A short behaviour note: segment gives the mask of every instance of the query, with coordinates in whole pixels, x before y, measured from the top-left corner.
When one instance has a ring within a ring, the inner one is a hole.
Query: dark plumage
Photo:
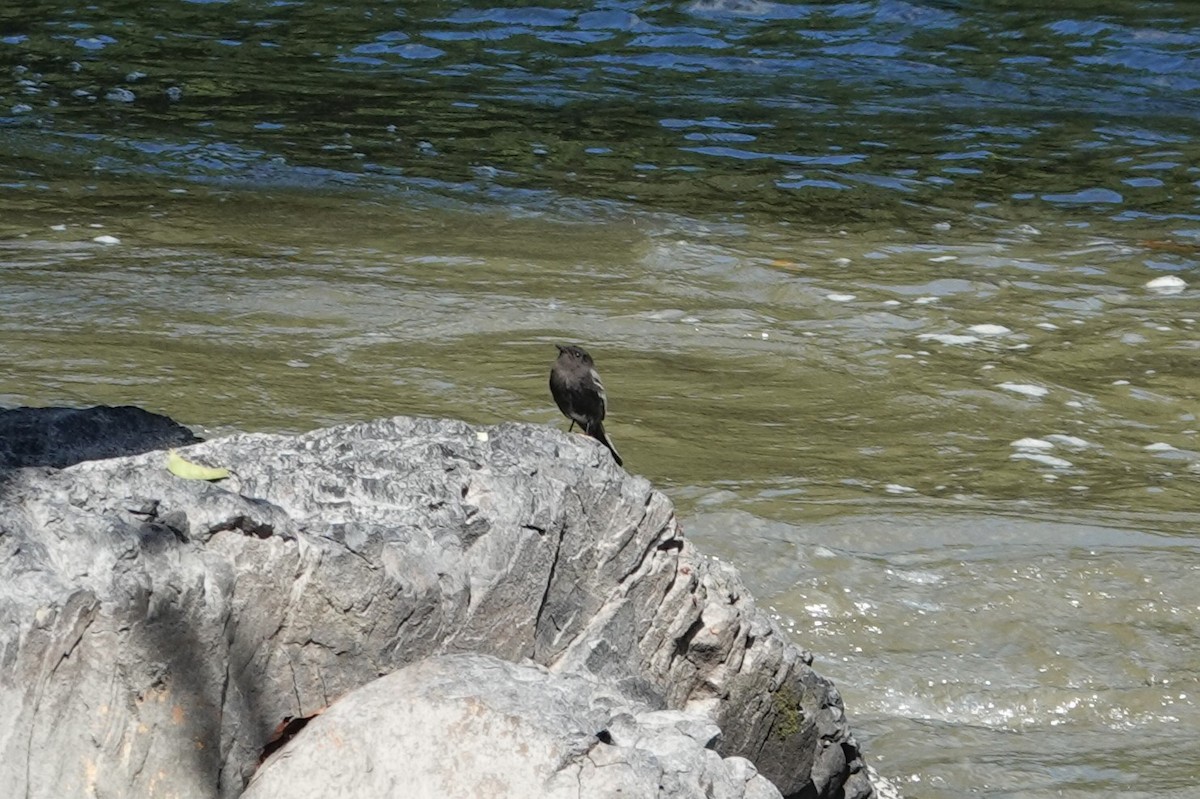
[[[607,447],[618,465],[624,464],[616,449],[606,436],[603,425],[607,403],[605,390],[591,356],[579,346],[556,345],[560,353],[551,370],[549,384],[552,395],[561,412],[572,421],[570,430],[577,422],[586,434],[598,440]]]

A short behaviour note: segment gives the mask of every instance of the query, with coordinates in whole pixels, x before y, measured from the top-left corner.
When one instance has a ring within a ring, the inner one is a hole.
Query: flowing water
[[[609,429],[628,464],[674,497],[688,534],[715,556],[738,564],[755,592],[838,683],[869,759],[913,797],[1200,797],[1200,152],[1200,5],[1191,2],[963,0],[605,2],[540,6],[475,2],[73,2],[23,0],[0,6],[0,405],[138,404],[204,430],[294,431],[400,413],[564,425],[545,388],[554,341],[578,341],[593,351],[611,398]]]

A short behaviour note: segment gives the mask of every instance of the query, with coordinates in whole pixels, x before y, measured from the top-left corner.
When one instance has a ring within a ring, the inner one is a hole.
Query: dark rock
[[[20,408],[0,410],[0,471],[21,467],[42,466],[62,468],[81,462],[138,454],[160,449],[190,445],[201,441],[190,430],[166,417],[131,406],[98,406],[85,409],[59,408]]]
[[[0,716],[0,781],[6,792],[27,797],[171,795],[181,797],[236,797],[242,792],[269,741],[287,720],[311,717],[338,698],[404,666],[443,653],[476,652],[519,663],[529,658],[557,674],[577,676],[620,696],[631,715],[684,711],[692,717],[682,736],[727,764],[744,756],[786,796],[838,797],[846,779],[864,771],[835,690],[756,606],[730,567],[702,558],[682,536],[670,503],[645,480],[624,473],[596,441],[529,424],[479,428],[452,421],[397,418],[291,436],[237,435],[189,448],[187,459],[234,469],[235,477],[214,484],[178,479],[166,471],[163,451],[83,463],[64,470],[14,469],[0,488]],[[617,747],[625,734],[616,723],[609,731]]]

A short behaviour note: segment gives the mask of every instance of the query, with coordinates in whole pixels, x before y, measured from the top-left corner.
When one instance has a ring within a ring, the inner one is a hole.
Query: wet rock
[[[626,474],[593,440],[527,424],[477,428],[453,421],[396,418],[287,436],[246,433],[187,448],[187,459],[233,470],[233,478],[216,483],[181,480],[166,471],[163,451],[82,463],[66,469],[17,469],[6,473],[0,495],[0,706],[0,781],[12,794],[33,797],[92,795],[239,796],[278,730],[409,664],[447,653],[475,652],[514,663],[534,662],[567,680],[584,679],[636,723],[611,725],[611,743],[591,748],[588,763],[617,763],[632,787],[671,756],[700,757],[715,776],[746,760],[785,795],[836,797],[864,771],[836,690],[755,606],[732,569],[701,557],[683,537],[669,501],[645,480]],[[531,734],[562,743],[562,729],[532,716]],[[539,692],[559,690],[538,670]],[[563,714],[592,713],[591,699]],[[670,726],[670,735],[645,732],[658,722]],[[631,769],[629,758],[659,758]]]
[[[59,408],[20,408],[0,410],[0,470],[33,466],[66,467],[83,461],[110,458],[193,444],[201,441],[190,430],[166,417],[131,406],[98,406],[85,409]]]

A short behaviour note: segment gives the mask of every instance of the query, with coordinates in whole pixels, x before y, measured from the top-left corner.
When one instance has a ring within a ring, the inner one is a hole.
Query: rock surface
[[[648,711],[610,688],[576,675],[557,675],[542,667],[519,665],[476,653],[428,658],[350,692],[313,720],[293,742],[270,757],[257,772],[242,799],[310,799],[403,796],[410,797],[540,797],[544,799],[575,799],[582,797],[675,797],[679,799],[780,799],[780,792],[744,758],[723,759],[707,746],[721,734],[715,723],[677,711]]]
[[[565,677],[578,676],[619,693],[632,708],[684,711],[720,725],[712,750],[721,757],[745,757],[786,796],[863,798],[872,791],[835,689],[755,606],[732,571],[697,554],[681,533],[669,501],[646,482],[615,467],[606,451],[592,440],[526,424],[476,428],[454,421],[396,418],[290,436],[245,433],[187,448],[187,459],[232,468],[236,477],[215,485],[182,480],[166,472],[164,452],[82,463],[66,469],[13,469],[0,482],[0,713],[0,782],[12,795],[234,797],[243,792],[274,729],[285,719],[311,716],[340,697],[404,666],[440,654],[473,651],[513,662],[532,660]]]

